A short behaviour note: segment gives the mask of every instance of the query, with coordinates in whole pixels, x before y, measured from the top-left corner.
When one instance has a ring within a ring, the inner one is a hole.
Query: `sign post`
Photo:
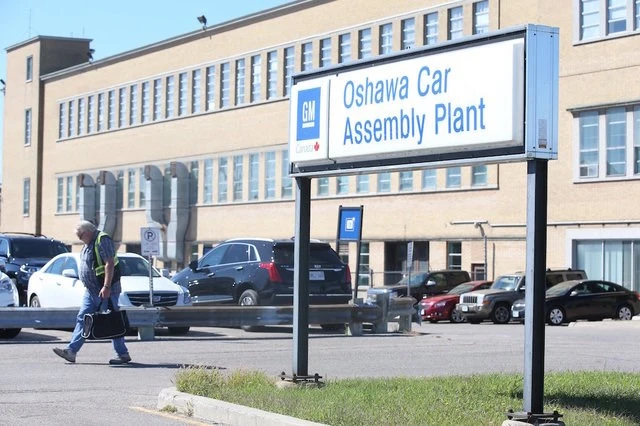
[[[153,270],[151,258],[159,254],[159,250],[160,232],[159,228],[146,227],[148,228],[141,228],[141,254],[147,257],[149,265],[149,306],[153,306],[153,276],[152,272]]]

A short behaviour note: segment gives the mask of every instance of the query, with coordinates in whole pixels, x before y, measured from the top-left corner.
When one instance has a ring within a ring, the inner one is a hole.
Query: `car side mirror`
[[[522,285],[524,286],[520,287],[519,291],[525,291],[526,290],[526,286]]]
[[[577,296],[579,293],[575,290],[574,290],[570,292],[570,296]]]
[[[433,280],[429,280],[426,282],[426,286],[429,287],[431,287],[436,286],[436,282]]]
[[[189,263],[189,268],[195,271],[198,269],[198,264],[197,260],[194,260]]]
[[[78,278],[78,274],[72,269],[66,269],[62,271],[62,276],[70,278],[74,278],[76,279]]]
[[[162,268],[161,271],[161,275],[166,278],[170,278],[170,273],[169,269],[165,268]]]

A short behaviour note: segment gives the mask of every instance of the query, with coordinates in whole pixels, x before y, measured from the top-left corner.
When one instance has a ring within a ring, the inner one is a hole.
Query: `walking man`
[[[86,340],[82,336],[84,315],[97,312],[103,304],[107,305],[106,301],[110,298],[114,308],[118,310],[118,301],[121,290],[120,281],[120,269],[112,240],[109,235],[97,229],[94,224],[88,221],[81,221],[76,227],[76,235],[84,244],[80,255],[79,278],[85,286],[85,290],[81,307],[77,316],[77,321],[70,341],[66,348],[53,348],[54,353],[69,362],[74,363],[76,359],[76,355]],[[131,359],[123,337],[112,339],[116,356],[108,363],[114,365],[130,363]]]

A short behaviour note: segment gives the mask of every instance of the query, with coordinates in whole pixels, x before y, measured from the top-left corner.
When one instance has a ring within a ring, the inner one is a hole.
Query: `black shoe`
[[[109,364],[112,365],[120,365],[129,363],[131,360],[130,354],[129,356],[128,352],[127,354],[119,355],[116,357],[109,360]]]

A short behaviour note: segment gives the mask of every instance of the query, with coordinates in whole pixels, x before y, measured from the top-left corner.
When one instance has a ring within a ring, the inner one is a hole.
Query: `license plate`
[[[518,318],[519,316],[519,312],[516,311],[512,313],[513,318]]]
[[[324,271],[310,271],[309,275],[309,279],[312,280],[324,280],[325,278]]]
[[[461,305],[460,308],[462,312],[468,312],[469,308],[468,310],[468,306],[465,305]]]

